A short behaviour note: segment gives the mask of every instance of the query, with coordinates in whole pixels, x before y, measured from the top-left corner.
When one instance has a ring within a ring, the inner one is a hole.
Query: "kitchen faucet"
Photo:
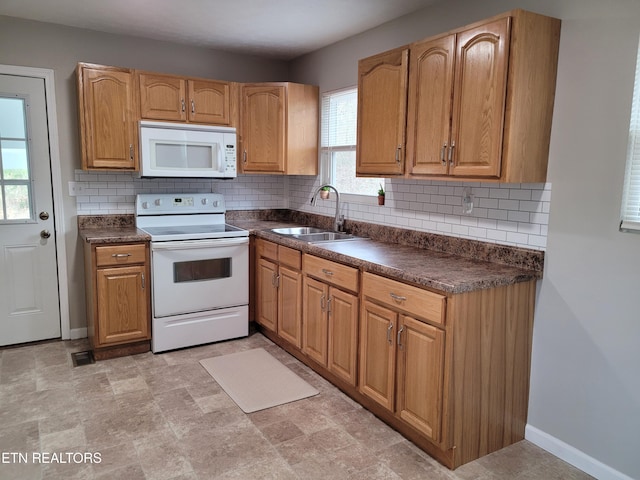
[[[329,184],[323,184],[317,189],[313,196],[311,200],[311,205],[315,206],[316,205],[318,193],[325,188],[329,188],[334,190],[336,194],[336,206],[334,223],[333,230],[337,232],[341,231],[343,225],[343,221],[344,217],[339,217],[340,199],[340,195],[337,189],[333,185]]]

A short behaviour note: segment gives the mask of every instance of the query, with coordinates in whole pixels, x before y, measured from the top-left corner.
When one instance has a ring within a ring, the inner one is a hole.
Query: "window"
[[[621,230],[626,231],[636,231],[640,232],[640,49],[639,47],[636,66],[634,87],[627,154],[627,167],[626,167],[622,208],[621,213],[622,220],[620,226]]]
[[[26,99],[21,97],[0,97],[0,223],[24,222],[32,219],[31,196],[31,185],[29,161],[28,139],[26,125]]]
[[[322,99],[321,154],[322,176],[322,182],[330,183],[336,187],[340,193],[372,196],[376,196],[380,184],[384,187],[384,179],[374,178],[356,178],[355,172],[356,168],[357,109],[357,88],[352,88],[324,93]]]

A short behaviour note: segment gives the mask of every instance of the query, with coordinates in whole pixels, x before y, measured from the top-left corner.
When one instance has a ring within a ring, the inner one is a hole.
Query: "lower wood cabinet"
[[[523,439],[527,416],[532,333],[536,279],[462,293],[439,293],[286,247],[257,239],[257,320],[266,336],[319,373],[440,462],[452,469]]]
[[[445,338],[444,330],[428,324],[419,317],[425,311],[416,311],[412,317],[401,312],[402,304],[413,298],[406,291],[410,286],[365,273],[363,284],[363,309],[360,328],[360,363],[359,388],[362,393],[390,411],[435,442],[439,442],[441,437]],[[377,297],[378,289],[373,286],[377,283],[389,283],[388,300],[399,304],[399,309],[380,304],[389,303],[386,297]],[[434,299],[437,304],[443,304],[445,296]]]
[[[141,353],[150,349],[151,328],[150,323],[149,248],[147,243],[102,245],[85,244],[85,258],[88,330],[89,340],[96,360],[134,353]]]
[[[358,269],[306,254],[303,257],[304,286],[303,291],[303,340],[302,351],[312,359],[349,384],[355,386],[357,378],[357,350],[358,296],[354,292],[358,291],[358,282],[359,274]]]
[[[302,334],[302,291],[301,252],[257,238],[256,245],[256,321],[265,328],[277,334],[297,348],[301,348]]]

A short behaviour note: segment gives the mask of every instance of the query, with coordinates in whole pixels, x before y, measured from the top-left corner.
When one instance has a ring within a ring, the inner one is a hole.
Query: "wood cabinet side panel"
[[[530,182],[545,182],[546,178],[553,111],[555,95],[561,20],[520,10],[515,12],[512,21],[512,33],[507,92],[506,115],[503,152],[504,164],[503,181],[511,183]]]
[[[527,409],[533,311],[532,292],[535,292],[535,280],[507,286],[455,295],[450,299],[447,312],[452,330],[454,349],[452,363],[451,414],[453,418],[453,444],[455,448],[455,464],[460,465],[497,450],[523,438]]]

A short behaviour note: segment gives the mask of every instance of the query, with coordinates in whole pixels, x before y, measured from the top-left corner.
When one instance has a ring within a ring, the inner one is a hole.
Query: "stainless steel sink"
[[[320,228],[305,226],[299,227],[279,228],[271,229],[272,232],[277,234],[290,236],[293,235],[300,235],[320,233],[326,232],[326,230]]]
[[[323,231],[325,232],[294,235],[292,236],[300,240],[305,241],[309,243],[315,243],[331,241],[346,240],[354,240],[360,238],[346,233],[338,232],[331,232]]]
[[[304,227],[276,228],[271,230],[271,232],[309,243],[316,243],[333,241],[354,240],[363,238],[341,232],[334,232],[315,227],[310,227],[306,226]]]

